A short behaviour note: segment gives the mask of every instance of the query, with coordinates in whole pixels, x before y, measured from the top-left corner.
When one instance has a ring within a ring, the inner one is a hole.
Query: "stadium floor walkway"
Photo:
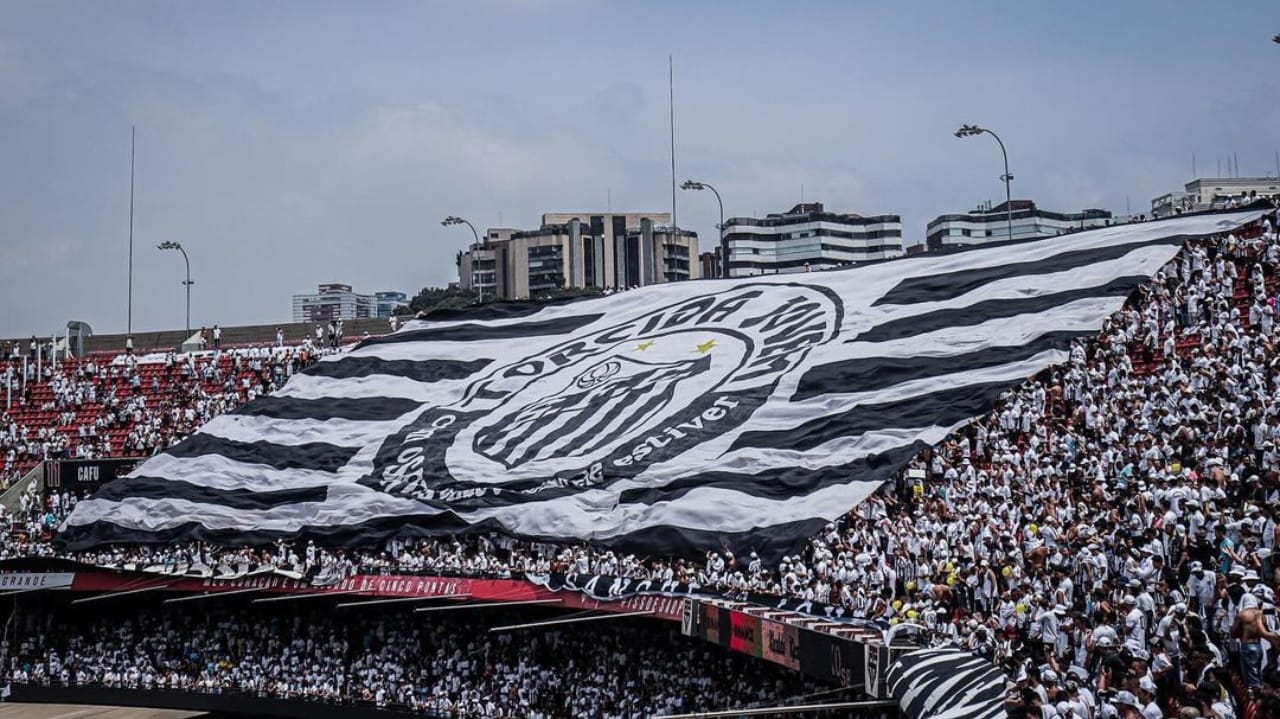
[[[0,704],[0,719],[193,719],[209,717],[208,713],[175,710],[98,706],[21,703]]]

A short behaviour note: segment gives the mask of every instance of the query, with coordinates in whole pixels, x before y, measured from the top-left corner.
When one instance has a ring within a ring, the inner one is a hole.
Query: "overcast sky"
[[[929,218],[1003,198],[998,149],[989,137],[957,141],[950,132],[966,121],[999,131],[1010,150],[1015,195],[1057,210],[1149,208],[1150,199],[1190,180],[1192,152],[1203,176],[1234,151],[1243,175],[1275,174],[1280,125],[1280,5],[1274,0],[1222,2],[749,2],[588,2],[584,0],[465,0],[457,2],[163,2],[6,0],[0,11],[0,336],[46,333],[83,319],[99,333],[124,331],[126,320],[130,125],[137,125],[134,286],[134,330],[182,327],[182,258],[154,249],[161,240],[181,241],[192,257],[194,325],[286,322],[292,294],[337,280],[367,292],[445,284],[455,276],[453,253],[471,238],[466,229],[438,224],[449,213],[485,226],[535,227],[544,211],[615,210],[660,211],[670,208],[666,55],[675,53],[677,174],[716,184],[732,217],[784,210],[804,197],[840,211],[901,214],[908,245],[921,241]],[[715,235],[716,203],[708,193],[680,193],[677,221],[708,239]]]

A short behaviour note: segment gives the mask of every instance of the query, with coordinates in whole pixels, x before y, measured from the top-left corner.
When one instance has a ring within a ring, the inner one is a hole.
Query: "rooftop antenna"
[[[801,183],[800,188],[800,202],[803,206],[804,202],[804,185],[805,184]]]
[[[669,112],[670,134],[670,158],[671,180],[671,220],[673,228],[678,228],[677,215],[677,197],[675,149],[674,104],[674,82],[673,55],[669,53]]]
[[[133,236],[134,214],[134,176],[136,141],[136,126],[131,126],[130,184],[129,229],[128,272],[127,327],[127,334],[132,335],[132,299],[133,277]]]

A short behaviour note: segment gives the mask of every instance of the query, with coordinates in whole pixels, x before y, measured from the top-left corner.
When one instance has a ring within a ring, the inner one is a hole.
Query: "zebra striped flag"
[[[656,554],[725,547],[771,551],[794,546],[865,498],[925,445],[989,410],[997,395],[1066,356],[1072,339],[1093,335],[1126,297],[1174,256],[1185,239],[1229,230],[1261,216],[1255,212],[1184,217],[939,256],[926,255],[837,271],[665,284],[574,303],[512,310],[485,307],[451,321],[420,321],[308,368],[275,393],[208,422],[202,430],[76,506],[60,536],[72,549],[116,541],[160,541],[182,538],[246,544],[301,536],[355,545],[396,533],[423,534],[482,529],[557,541],[583,540]]]
[[[887,687],[907,719],[943,718],[952,719],[997,719],[1006,715],[1004,704],[1005,677],[996,666],[989,661],[952,646],[946,646],[909,652],[900,656],[889,668],[886,679]]]

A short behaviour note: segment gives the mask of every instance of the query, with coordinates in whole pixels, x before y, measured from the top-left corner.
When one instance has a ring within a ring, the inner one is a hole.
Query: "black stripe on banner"
[[[292,541],[305,538],[326,546],[364,547],[373,546],[392,536],[433,536],[502,531],[498,524],[488,519],[470,526],[451,512],[438,515],[407,515],[374,519],[359,523],[321,526],[307,525],[296,531],[285,532],[253,529],[210,529],[194,521],[161,531],[150,532],[122,526],[105,519],[86,525],[68,525],[54,537],[54,544],[68,551],[80,551],[101,545],[128,543],[133,544],[184,541],[198,541],[221,545],[242,546],[266,545],[279,540]]]
[[[460,308],[445,308],[433,310],[416,318],[430,321],[456,321],[463,320],[486,321],[524,318],[538,313],[550,307],[591,300],[599,295],[581,295],[581,296],[539,300],[523,300],[500,302],[493,302]]]
[[[1075,289],[1034,297],[986,300],[964,307],[947,308],[892,320],[873,327],[847,342],[883,342],[913,337],[948,328],[978,325],[991,320],[1043,312],[1074,301],[1097,297],[1127,296],[1150,279],[1145,274],[1116,278],[1101,286]]]
[[[376,357],[353,356],[347,355],[340,359],[315,363],[301,372],[306,375],[334,379],[355,379],[378,375],[389,375],[426,383],[462,379],[477,373],[490,364],[493,360],[485,359],[469,361],[438,359],[418,361],[410,360],[387,360]]]
[[[619,498],[619,506],[627,505],[632,512],[642,506],[674,501],[699,488],[717,488],[752,496],[780,500],[796,498],[836,485],[864,482],[878,486],[887,481],[926,445],[920,441],[839,466],[811,470],[799,467],[784,468],[754,475],[723,472],[707,473],[656,488],[628,490]],[[766,562],[775,563],[784,555],[799,551],[827,522],[820,519],[807,519],[771,525],[766,517],[760,519],[761,526],[745,532],[729,533],[665,525],[650,527],[597,543],[638,554],[653,556],[691,556],[691,550],[729,548],[739,557],[756,550]]]
[[[260,491],[245,489],[219,489],[183,481],[149,477],[130,477],[114,481],[106,485],[93,495],[94,499],[118,501],[130,498],[159,499],[174,499],[214,505],[239,510],[267,510],[287,505],[325,501],[328,494],[327,487],[302,488],[270,491]]]
[[[727,549],[742,561],[754,550],[766,566],[777,566],[783,556],[801,553],[814,536],[821,532],[828,522],[820,517],[758,527],[744,532],[725,532],[670,525],[652,526],[616,537],[602,540],[594,540],[591,544],[646,557],[704,557],[707,550],[723,551]]]
[[[283,445],[262,441],[245,442],[227,439],[198,432],[164,453],[177,458],[189,458],[208,455],[218,455],[234,461],[264,465],[277,469],[307,469],[325,472],[335,472],[347,463],[357,453],[358,448],[344,447],[326,443],[316,442],[297,445]]]
[[[707,488],[724,489],[759,498],[782,500],[803,496],[834,485],[847,484],[853,481],[882,483],[887,480],[927,445],[912,442],[841,465],[811,469],[800,467],[779,468],[756,474],[728,472],[707,472],[674,481],[659,487],[634,489],[621,492],[618,505],[649,505],[675,500],[695,490]]]
[[[875,430],[951,425],[986,413],[1000,394],[1019,382],[1003,380],[995,382],[961,386],[877,404],[858,405],[844,412],[819,417],[788,430],[745,432],[737,438],[730,451],[746,448],[772,448],[804,451],[841,437],[857,436]]]
[[[906,305],[949,300],[963,295],[993,281],[1019,276],[1035,276],[1063,272],[1101,262],[1117,259],[1139,248],[1163,245],[1180,245],[1190,238],[1184,235],[1174,235],[1147,241],[1066,252],[1039,260],[977,268],[905,279],[871,305]]]
[[[852,359],[813,367],[802,376],[791,399],[797,401],[820,395],[833,393],[850,394],[884,389],[901,383],[963,371],[971,371],[1025,360],[1047,350],[1067,350],[1074,339],[1097,335],[1096,331],[1059,331],[1045,334],[1024,345],[987,347],[967,353],[944,356],[871,357]]]
[[[372,338],[361,343],[359,347],[412,342],[446,341],[467,342],[514,339],[537,336],[551,336],[571,333],[600,319],[603,314],[588,314],[568,316],[554,319],[492,326],[475,324],[468,324],[403,331],[377,338]]]
[[[233,413],[234,415],[262,417],[280,420],[311,420],[324,421],[334,419],[375,422],[392,420],[421,407],[421,403],[412,399],[379,397],[304,399],[286,396],[271,395],[265,396],[247,404]]]
[[[149,544],[183,541],[195,541],[234,546],[261,546],[280,540],[291,541],[305,538],[325,546],[364,547],[376,545],[391,537],[424,537],[451,536],[479,533],[506,532],[497,522],[488,519],[471,525],[447,512],[439,515],[408,515],[380,518],[348,525],[306,526],[298,531],[284,532],[250,529],[210,529],[194,521],[165,530],[150,532],[122,526],[105,519],[91,524],[66,526],[54,537],[54,545],[65,551],[81,551],[109,544]],[[743,532],[724,532],[674,526],[655,526],[606,540],[592,541],[594,545],[655,557],[671,556],[702,557],[707,550],[729,549],[741,557],[757,550],[763,561],[774,565],[783,555],[800,552],[812,537],[827,524],[826,520],[814,518],[759,527]],[[555,536],[519,535],[531,541],[558,543],[577,541]]]

